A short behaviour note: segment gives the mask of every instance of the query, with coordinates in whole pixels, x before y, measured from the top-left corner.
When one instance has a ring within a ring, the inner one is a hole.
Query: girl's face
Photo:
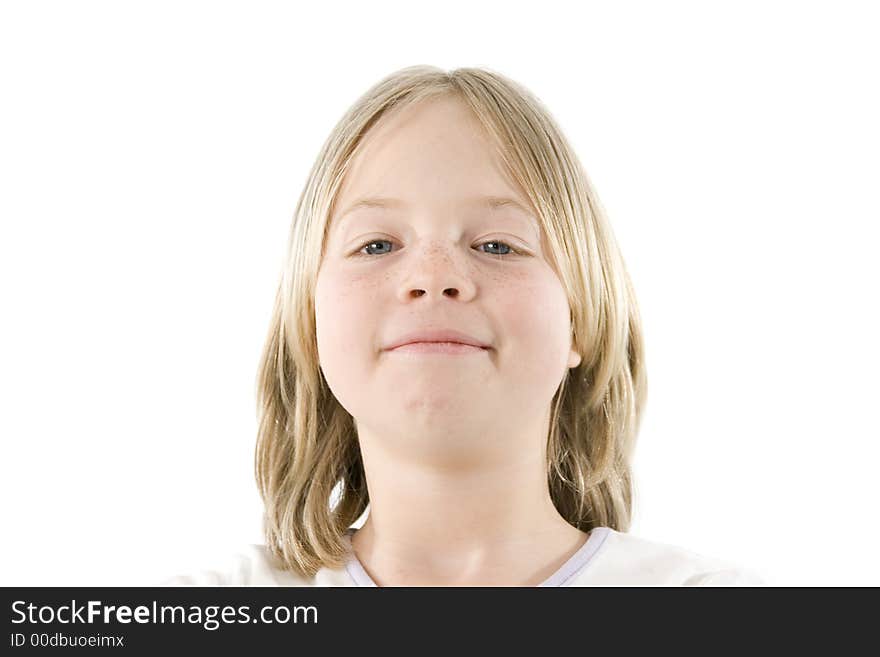
[[[335,397],[354,418],[362,439],[366,431],[385,453],[461,460],[513,447],[504,437],[546,431],[551,399],[568,368],[578,366],[581,357],[573,350],[568,303],[561,283],[545,258],[541,229],[529,203],[504,174],[499,157],[466,106],[455,98],[432,99],[383,117],[369,132],[347,174],[334,207],[316,288],[316,333],[321,369]],[[385,349],[404,335],[421,330],[454,330],[476,338],[490,347],[458,354],[391,351]],[[390,199],[384,207],[368,203],[350,210],[361,199],[378,197]],[[505,197],[518,202],[494,207],[483,197]]]

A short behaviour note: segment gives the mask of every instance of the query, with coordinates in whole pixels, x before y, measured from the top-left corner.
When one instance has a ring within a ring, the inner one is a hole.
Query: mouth
[[[389,353],[414,354],[468,355],[477,354],[489,351],[490,347],[483,347],[456,342],[417,341],[404,344],[389,350]]]
[[[488,340],[484,340],[464,332],[454,329],[433,328],[416,330],[399,336],[386,346],[386,350],[394,350],[412,344],[437,344],[469,346],[484,350],[491,349],[491,344]]]

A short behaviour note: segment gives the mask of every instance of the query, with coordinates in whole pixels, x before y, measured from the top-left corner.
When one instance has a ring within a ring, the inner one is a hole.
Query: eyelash
[[[504,259],[516,255],[524,255],[524,253],[508,243],[500,240],[493,239],[487,240],[477,246],[488,244],[498,244],[506,246],[510,249],[511,253],[503,254],[497,254],[487,253],[485,254],[498,259]],[[383,239],[370,239],[362,244],[354,254],[357,257],[375,258],[377,255],[362,253],[363,249],[374,243],[385,242],[391,243],[391,240]],[[380,255],[388,255],[386,254],[377,254]]]

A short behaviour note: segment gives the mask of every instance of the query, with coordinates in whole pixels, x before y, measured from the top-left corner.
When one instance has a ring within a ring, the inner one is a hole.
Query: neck
[[[352,538],[353,550],[366,571],[379,586],[484,585],[534,586],[545,580],[582,546],[588,536],[569,524],[559,513],[551,500],[543,459],[511,458],[490,466],[484,463],[478,468],[450,471],[396,462],[393,471],[372,467],[367,472],[370,506],[368,519]]]

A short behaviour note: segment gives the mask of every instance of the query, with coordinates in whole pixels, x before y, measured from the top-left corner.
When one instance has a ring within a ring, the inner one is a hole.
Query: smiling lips
[[[454,342],[412,342],[397,347],[391,350],[393,353],[444,354],[466,354],[481,353],[489,350],[486,348]]]
[[[406,334],[391,343],[385,350],[389,351],[413,353],[434,353],[457,354],[479,353],[491,349],[490,345],[470,335],[454,330],[424,330]]]

